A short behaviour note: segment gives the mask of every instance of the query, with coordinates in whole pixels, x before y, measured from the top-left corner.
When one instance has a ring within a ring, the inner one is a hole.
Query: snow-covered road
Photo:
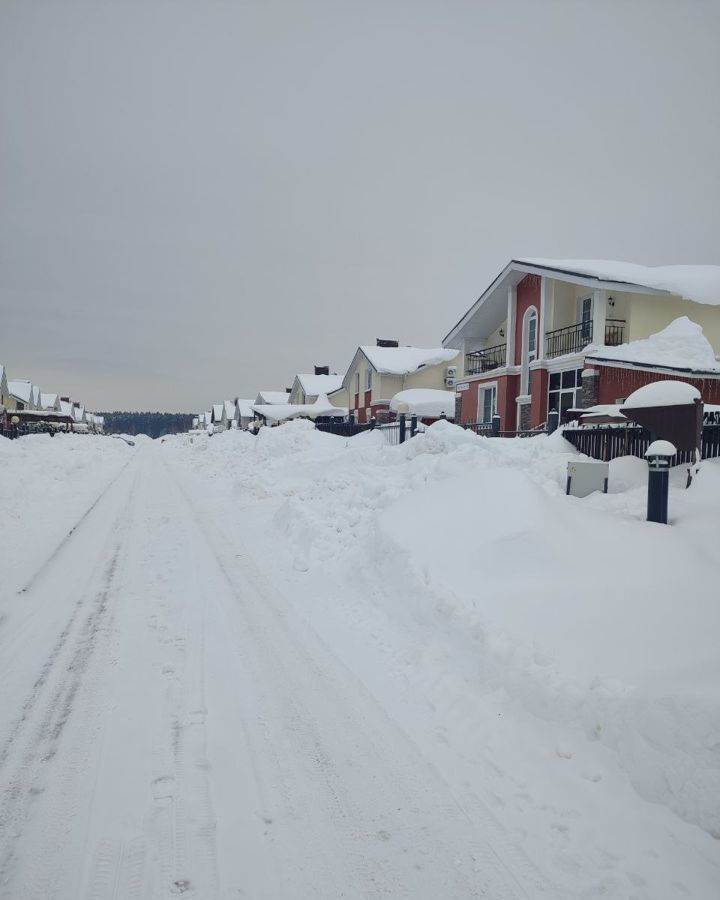
[[[420,899],[559,897],[477,796],[460,797],[387,711],[287,601],[267,574],[197,503],[159,444],[145,443],[128,457],[81,520],[65,522],[67,535],[52,553],[30,554],[3,606],[10,612],[0,624],[2,715],[0,738],[0,896],[17,900],[125,900],[187,896],[202,900],[403,897]]]

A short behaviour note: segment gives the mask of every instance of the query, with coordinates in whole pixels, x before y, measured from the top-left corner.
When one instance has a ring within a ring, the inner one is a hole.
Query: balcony
[[[593,340],[593,321],[585,321],[546,333],[546,358],[551,358],[567,354],[579,352]],[[604,346],[616,346],[623,343],[624,335],[625,319],[607,319],[605,325]]]
[[[507,344],[502,344],[480,350],[466,354],[465,371],[465,375],[479,375],[506,365],[506,352]]]

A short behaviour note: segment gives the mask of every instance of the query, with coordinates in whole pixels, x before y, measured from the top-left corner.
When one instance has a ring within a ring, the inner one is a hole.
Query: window
[[[365,385],[365,390],[368,391],[372,389],[372,372],[371,368],[366,370]]]
[[[360,373],[358,370],[355,374],[355,393],[358,394],[360,393]]]
[[[548,410],[557,410],[560,415],[560,421],[565,422],[568,418],[568,409],[582,407],[582,375],[583,369],[571,369],[552,373],[549,377]]]
[[[579,315],[581,327],[581,337],[583,341],[588,342],[592,340],[593,322],[593,300],[592,295],[579,299]]]
[[[497,407],[497,385],[494,383],[490,385],[481,387],[479,391],[478,421],[485,424],[490,424]]]
[[[531,393],[532,385],[530,363],[537,359],[537,313],[536,308],[532,307],[526,311],[523,321],[523,345],[521,379],[521,394],[527,395]]]

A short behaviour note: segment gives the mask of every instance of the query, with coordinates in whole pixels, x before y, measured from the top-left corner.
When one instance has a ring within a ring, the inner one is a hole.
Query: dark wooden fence
[[[639,426],[623,426],[600,426],[588,428],[567,428],[563,430],[563,437],[571,443],[578,451],[597,460],[608,461],[623,456],[634,456],[643,458],[651,440],[650,432]],[[700,451],[703,459],[720,457],[720,424],[707,424],[703,426]],[[682,451],[673,460],[672,465],[694,462],[694,452]]]

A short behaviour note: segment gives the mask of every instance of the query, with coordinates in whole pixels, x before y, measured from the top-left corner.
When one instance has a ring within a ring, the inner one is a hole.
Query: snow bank
[[[390,400],[390,410],[397,412],[401,404],[406,404],[410,414],[414,414],[422,418],[432,418],[439,419],[443,413],[450,419],[454,419],[455,401],[455,391],[450,391],[430,389],[408,389],[398,393]]]
[[[610,281],[632,284],[665,291],[689,300],[710,305],[720,305],[720,266],[712,265],[674,265],[653,267],[618,261],[590,260],[573,260],[530,258],[523,258],[516,261]]]
[[[213,516],[227,503],[227,478],[233,482],[233,506],[222,513],[227,533],[242,529],[243,539],[353,671],[382,700],[459,792],[489,792],[486,803],[523,838],[526,851],[570,887],[568,896],[657,898],[672,879],[690,896],[711,898],[706,887],[720,877],[720,846],[707,835],[720,836],[720,661],[717,653],[720,613],[714,590],[720,510],[720,464],[708,461],[689,491],[682,490],[684,471],[671,473],[670,527],[645,523],[647,463],[632,458],[610,464],[610,492],[579,499],[564,495],[566,465],[578,455],[559,433],[527,439],[489,439],[440,421],[400,447],[387,447],[374,432],[348,440],[316,432],[310,422],[296,422],[252,436],[227,434],[175,450],[177,463],[203,485],[218,484]]]
[[[670,323],[667,327],[645,339],[633,341],[614,347],[599,347],[588,354],[589,359],[633,362],[639,364],[661,366],[703,372],[720,372],[720,368],[712,346],[705,336],[701,327],[686,317],[681,317]]]

